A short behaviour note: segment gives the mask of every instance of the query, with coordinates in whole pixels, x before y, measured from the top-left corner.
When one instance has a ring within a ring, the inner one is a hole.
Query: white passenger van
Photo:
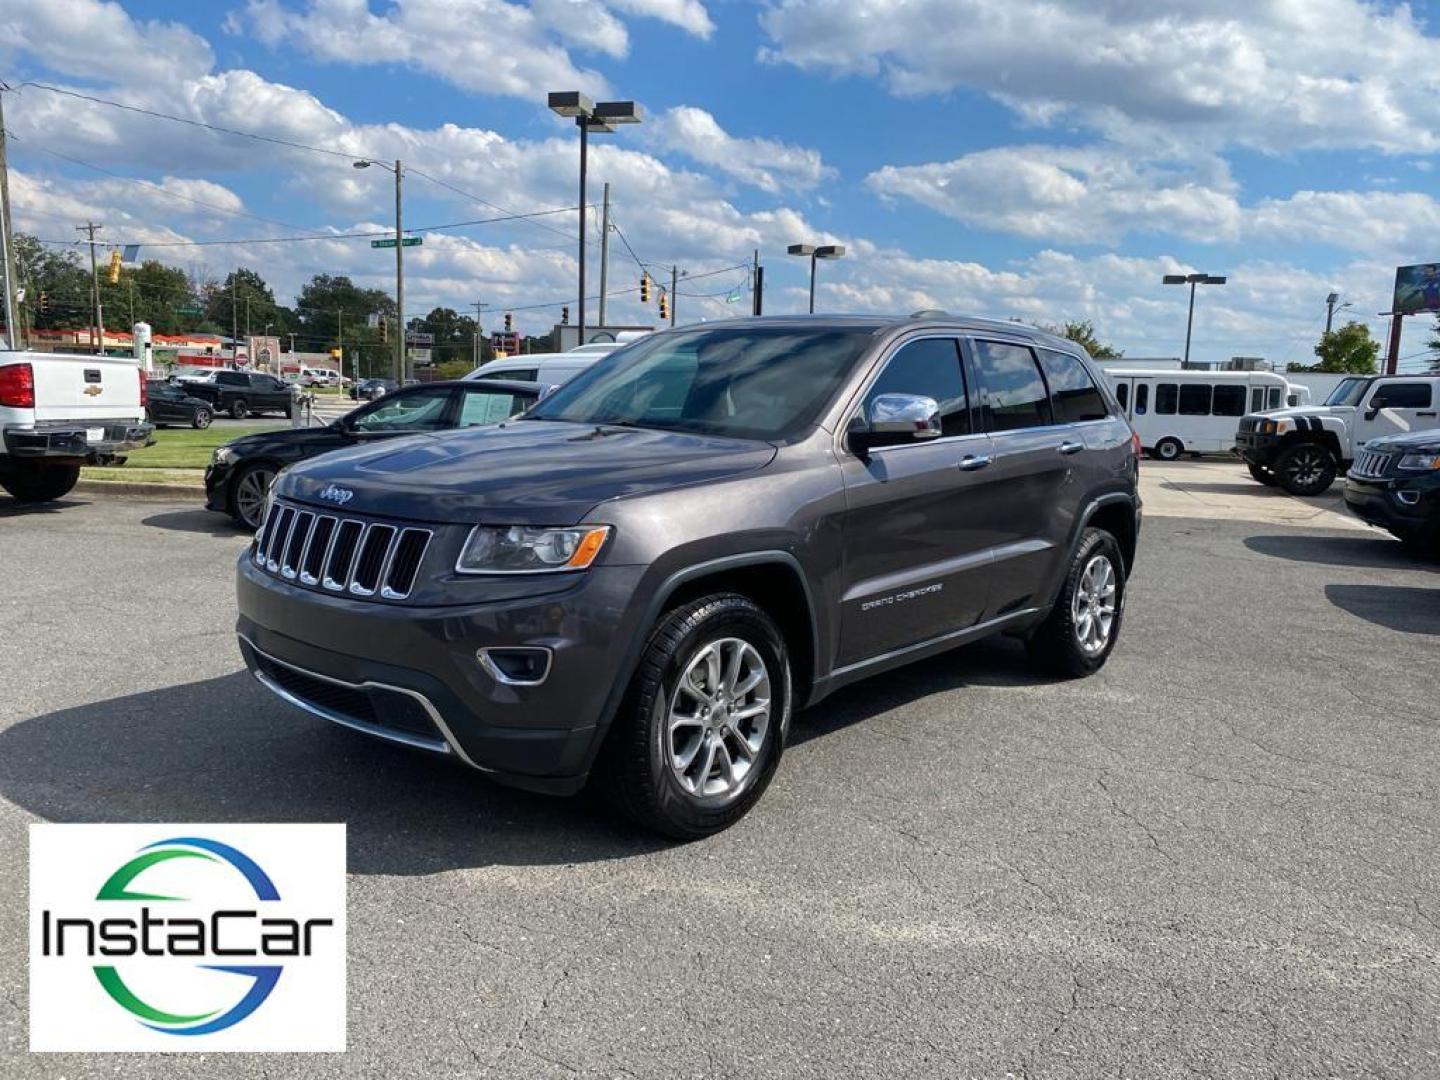
[[[608,354],[646,335],[645,332],[621,331],[614,342],[591,342],[565,352],[534,353],[496,359],[481,365],[462,378],[467,380],[490,379],[501,379],[537,382],[552,386],[561,385]]]
[[[1128,419],[1148,452],[1159,460],[1172,461],[1186,454],[1229,452],[1234,446],[1238,420],[1242,415],[1284,408],[1298,391],[1281,374],[1259,371],[1145,370],[1112,369],[1105,372]]]

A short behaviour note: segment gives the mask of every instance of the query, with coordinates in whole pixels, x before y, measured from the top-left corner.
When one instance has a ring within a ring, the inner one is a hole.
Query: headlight
[[[227,465],[233,463],[236,455],[230,447],[226,446],[219,446],[213,451],[212,458],[212,464],[223,464]]]
[[[591,565],[601,550],[610,532],[610,526],[580,526],[569,528],[554,528],[519,526],[497,527],[477,526],[472,529],[456,565],[456,572],[471,574],[551,572],[581,570]]]
[[[1265,420],[1260,423],[1259,428],[1260,433],[1265,434],[1275,434],[1278,429],[1278,423],[1274,420]]]
[[[1418,471],[1433,470],[1440,470],[1440,455],[1433,452],[1423,452],[1416,454],[1406,454],[1401,457],[1398,466],[1402,470],[1414,470]]]

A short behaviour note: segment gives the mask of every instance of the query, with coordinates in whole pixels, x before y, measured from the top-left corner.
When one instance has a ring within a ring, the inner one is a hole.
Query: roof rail
[[[951,316],[949,312],[941,309],[923,309],[911,313],[910,318],[915,319],[943,318]]]

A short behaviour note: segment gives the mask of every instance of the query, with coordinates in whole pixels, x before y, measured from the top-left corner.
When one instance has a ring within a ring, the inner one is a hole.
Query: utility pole
[[[87,232],[92,268],[92,288],[93,328],[98,354],[103,355],[104,351],[103,338],[103,325],[98,276],[98,267],[95,243],[95,233],[103,229],[103,226],[88,221],[84,226],[77,226],[76,231]]]
[[[669,322],[672,327],[676,324],[676,303],[678,296],[678,280],[679,272],[677,266],[672,265],[672,276],[670,293],[669,316]]]
[[[232,367],[237,366],[238,362],[238,296],[237,292],[238,278],[233,270],[230,278],[231,284],[230,290],[232,295]]]
[[[395,227],[397,330],[396,351],[397,385],[404,385],[406,374],[406,325],[404,311],[404,283],[402,213],[402,164],[398,158],[394,163],[395,193]]]
[[[9,90],[0,83],[0,217],[4,218],[0,226],[0,257],[3,261],[3,269],[5,281],[4,304],[8,345],[12,350],[20,347],[22,342],[16,319],[17,306],[16,299],[17,263],[11,224],[11,215],[8,186],[8,162],[3,112],[3,90]]]
[[[1339,299],[1339,294],[1335,292],[1331,292],[1326,297],[1327,314],[1325,328],[1325,336],[1329,336],[1332,331],[1333,316]]]
[[[763,300],[763,277],[764,271],[759,260],[759,251],[755,248],[753,262],[753,277],[752,281],[753,291],[752,314],[757,317],[762,314]]]
[[[482,311],[490,305],[475,300],[470,306],[474,307],[476,313],[473,349],[473,367],[479,367],[481,360],[482,322]]]
[[[605,182],[603,186],[602,211],[602,232],[600,246],[600,276],[598,325],[603,328],[606,324],[607,306],[608,258],[610,223],[610,182]]]

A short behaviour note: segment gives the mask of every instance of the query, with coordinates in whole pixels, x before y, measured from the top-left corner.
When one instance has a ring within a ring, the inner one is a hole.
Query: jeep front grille
[[[1380,479],[1385,477],[1388,471],[1391,459],[1391,455],[1384,453],[1365,449],[1361,449],[1356,455],[1350,471],[1354,475],[1361,478]]]
[[[432,534],[429,529],[337,516],[276,501],[257,533],[251,555],[255,564],[270,574],[305,586],[358,597],[378,596],[390,600],[404,599],[411,593]]]

